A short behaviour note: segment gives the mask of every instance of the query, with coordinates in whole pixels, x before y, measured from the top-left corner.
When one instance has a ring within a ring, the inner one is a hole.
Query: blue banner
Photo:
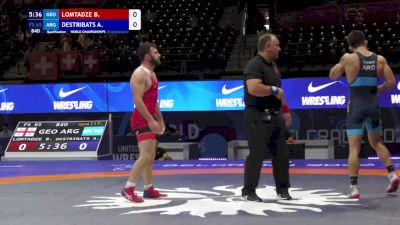
[[[67,84],[43,84],[21,85],[0,85],[0,113],[16,114],[21,113],[45,113],[80,112],[130,112],[134,110],[132,93],[128,82],[106,82],[85,84],[81,83]],[[227,81],[195,81],[159,82],[159,104],[161,111],[209,111],[244,110],[243,92],[243,80],[229,80]],[[344,77],[336,81],[325,78],[298,78],[281,80],[286,99],[291,109],[308,109],[347,108],[349,87]],[[398,78],[396,87],[389,91],[381,93],[380,97],[381,107],[400,107],[400,83]]]
[[[296,109],[331,108],[346,108],[348,103],[348,96],[349,90],[347,81],[345,77],[342,77],[334,82],[328,78],[304,78],[286,79],[282,80],[282,85],[285,92],[285,97],[291,109]],[[389,91],[385,91],[380,94],[379,99],[381,107],[400,107],[400,79],[397,77],[396,87]],[[379,84],[383,83],[382,79]]]
[[[290,108],[295,109],[325,108],[346,108],[348,100],[348,85],[344,77],[336,81],[333,81],[328,78],[297,78],[295,79],[288,79],[282,80],[282,86],[284,90],[286,99]]]
[[[54,20],[58,21],[59,17],[59,10],[57,9],[44,9],[43,12],[43,20]]]
[[[59,30],[59,20],[43,20],[43,30]]]
[[[70,30],[129,30],[129,21],[128,19],[124,20],[115,20],[117,19],[109,20],[77,20],[69,19],[71,20],[60,19],[59,22],[59,30],[67,31]]]
[[[382,92],[380,95],[380,105],[383,107],[400,107],[400,77],[396,77],[397,83],[396,87],[392,89],[389,91]]]
[[[244,109],[243,94],[243,81],[239,80],[233,80],[229,81],[197,81],[175,82],[159,82],[159,105],[161,111],[206,111],[229,110],[240,110]],[[133,111],[133,99],[129,84],[130,83],[109,83],[107,87],[109,95],[109,112]]]
[[[230,80],[228,81],[197,81],[175,82],[160,82],[159,87],[159,103],[161,111],[208,111],[231,110],[241,110],[244,108],[243,93],[243,80]],[[336,108],[346,108],[348,103],[348,84],[344,77],[334,82],[328,78],[305,78],[283,79],[282,86],[285,92],[285,97],[291,109]],[[128,83],[108,83],[109,99],[109,108],[110,112],[133,111],[133,100],[130,88]],[[382,107],[396,107],[400,106],[400,81],[394,89],[381,93],[380,100]]]
[[[89,84],[77,83],[72,84],[42,84],[20,85],[0,85],[0,113],[16,114],[29,113],[52,113],[75,112],[107,112],[107,91],[104,83],[93,83]]]

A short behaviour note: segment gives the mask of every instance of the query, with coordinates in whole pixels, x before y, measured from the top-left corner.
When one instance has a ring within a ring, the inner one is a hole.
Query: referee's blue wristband
[[[271,94],[275,96],[279,94],[279,88],[278,88],[275,86],[270,86],[271,88]]]

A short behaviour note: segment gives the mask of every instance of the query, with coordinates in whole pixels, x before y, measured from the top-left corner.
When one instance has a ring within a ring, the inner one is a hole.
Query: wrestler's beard
[[[160,60],[155,59],[157,58],[151,57],[152,58],[151,63],[153,66],[157,66],[161,64]]]

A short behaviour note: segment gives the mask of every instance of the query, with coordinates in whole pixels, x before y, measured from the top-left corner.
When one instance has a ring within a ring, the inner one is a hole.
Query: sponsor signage
[[[386,95],[386,98],[382,99],[384,100],[386,105],[393,105],[399,107],[400,105],[400,81],[398,81],[397,85],[395,90],[388,93],[383,93],[383,95]]]
[[[333,81],[328,78],[297,78],[295,79],[289,79],[283,80],[282,85],[285,92],[285,97],[289,105],[293,109],[299,109],[322,108],[343,108],[347,107],[348,97],[348,85],[344,79]]]
[[[54,113],[77,112],[107,112],[107,91],[105,85],[102,83],[92,83],[90,84],[78,83],[72,84],[41,84],[19,85],[0,85],[0,113],[16,114],[31,113]]]
[[[134,108],[132,93],[128,82],[103,82],[101,83],[47,84],[17,85],[0,85],[0,113],[12,114],[33,113],[54,113],[77,112],[131,112]],[[245,106],[243,98],[244,86],[242,79],[221,81],[197,81],[159,82],[159,96],[158,101],[161,111],[210,111],[243,110]],[[333,81],[328,78],[303,78],[283,79],[282,84],[286,99],[291,109],[305,109],[346,108],[348,103],[348,83],[343,77],[337,81]],[[381,107],[400,107],[400,82],[398,77],[395,89],[379,94]]]
[[[239,80],[233,80],[231,81],[197,81],[175,82],[160,82],[158,90],[159,92],[159,105],[161,111],[206,111],[229,110],[240,110],[244,109],[243,92],[243,81]],[[133,111],[133,100],[130,88],[129,83],[108,83],[107,85],[109,100],[109,112]]]

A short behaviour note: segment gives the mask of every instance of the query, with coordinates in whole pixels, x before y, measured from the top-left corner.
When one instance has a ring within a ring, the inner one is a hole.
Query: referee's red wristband
[[[290,109],[287,104],[286,104],[281,107],[283,108],[281,108],[283,113],[289,113],[290,111]]]

